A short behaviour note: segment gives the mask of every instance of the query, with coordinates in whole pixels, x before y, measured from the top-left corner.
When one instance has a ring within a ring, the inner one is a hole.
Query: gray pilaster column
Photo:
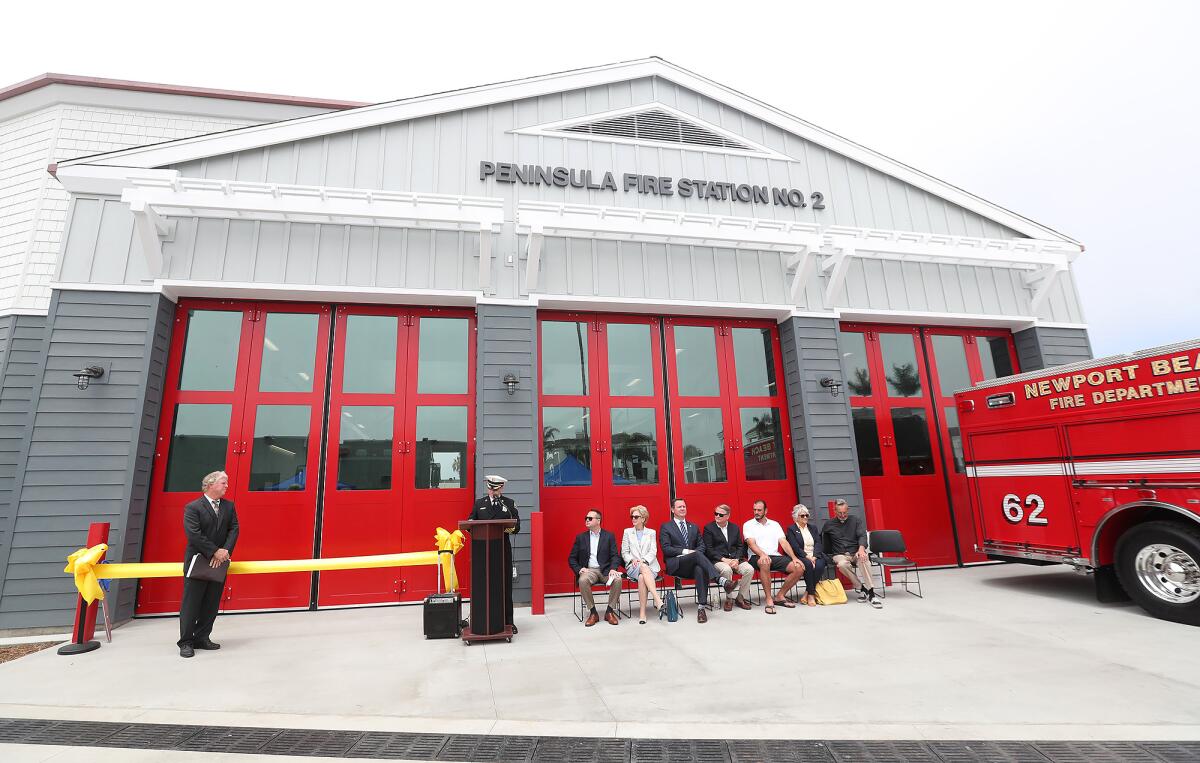
[[[824,519],[827,515],[827,501],[843,497],[857,513],[863,510],[863,499],[850,410],[845,387],[836,399],[827,388],[821,387],[820,378],[829,377],[843,381],[837,338],[837,321],[832,318],[793,317],[780,324],[781,347],[788,401],[788,411],[794,450],[795,468],[800,500],[814,510],[815,516]]]
[[[1021,372],[1043,369],[1093,359],[1092,350],[1086,329],[1073,328],[1034,327],[1013,333]]]
[[[10,359],[4,384],[18,382],[18,372],[27,374],[31,415],[22,431],[10,501],[18,521],[11,540],[11,549],[0,604],[0,629],[69,627],[77,596],[70,578],[61,572],[66,556],[84,544],[90,522],[110,522],[108,560],[139,562],[149,494],[149,485],[172,326],[173,304],[158,294],[91,291],[54,291],[41,338],[22,347],[20,361],[28,367],[16,368],[17,354]],[[110,593],[109,611],[117,622],[133,617],[136,581],[117,581]],[[90,364],[102,365],[107,373],[84,390],[78,390],[71,371]]]
[[[519,571],[519,581],[514,590],[514,602],[526,605],[530,600],[530,569],[529,514],[538,510],[540,476],[537,404],[537,315],[534,307],[481,304],[477,311],[478,323],[476,439],[476,486],[481,494],[484,474],[497,473],[509,478],[504,493],[514,500],[522,518],[522,531],[513,538],[514,561]],[[520,381],[514,394],[510,396],[502,380],[507,373],[513,373]]]

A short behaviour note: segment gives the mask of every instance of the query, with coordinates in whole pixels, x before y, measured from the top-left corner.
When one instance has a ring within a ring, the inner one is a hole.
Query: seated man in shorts
[[[789,544],[785,542],[785,532],[778,522],[767,518],[767,505],[761,498],[753,503],[754,518],[743,524],[743,535],[750,551],[749,563],[758,568],[766,602],[765,612],[775,614],[775,602],[786,608],[794,608],[795,604],[786,599],[786,595],[803,576],[804,567]],[[776,597],[772,592],[772,571],[786,572],[787,576]]]

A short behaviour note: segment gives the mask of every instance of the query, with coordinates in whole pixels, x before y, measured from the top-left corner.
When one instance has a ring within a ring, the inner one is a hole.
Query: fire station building
[[[797,500],[816,508],[844,496],[856,512],[878,497],[885,526],[902,531],[912,554],[925,565],[978,562],[952,393],[974,382],[1091,357],[1070,263],[1083,251],[1079,242],[768,105],[656,58],[352,108],[343,103],[258,104],[232,129],[56,161],[41,181],[66,189],[61,241],[29,305],[9,305],[0,321],[0,629],[59,627],[70,621],[74,590],[61,568],[93,520],[111,522],[110,559],[182,562],[181,512],[209,470],[226,469],[242,527],[235,559],[298,559],[431,549],[435,527],[455,528],[489,472],[502,474],[522,516],[542,512],[545,580],[550,594],[574,589],[565,556],[588,508],[601,509],[606,527],[619,535],[634,504],[647,506],[653,527],[667,519],[672,496],[686,498],[692,520],[704,525],[721,502],[742,522],[760,497],[782,524]],[[395,569],[230,577],[225,610],[306,609],[419,601],[436,587],[431,569]],[[178,611],[179,579],[121,585],[114,598],[118,618]],[[526,532],[517,536],[518,600],[528,598],[531,548]]]

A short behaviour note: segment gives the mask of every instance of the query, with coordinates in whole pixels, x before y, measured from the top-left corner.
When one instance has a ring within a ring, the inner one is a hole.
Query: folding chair
[[[694,579],[676,577],[663,572],[657,580],[659,583],[659,593],[661,597],[665,597],[666,592],[671,589],[674,593],[681,612],[684,598],[689,598],[696,602],[697,598],[694,583]],[[685,588],[684,581],[692,581],[693,585]]]
[[[904,556],[906,549],[901,532],[894,530],[876,530],[868,532],[869,560],[871,564],[879,567],[881,579],[883,578],[885,569],[896,569],[904,573],[904,578],[900,582],[906,592],[923,599],[919,575],[919,567],[915,561]],[[909,573],[914,574],[916,579],[912,584],[916,587],[916,593],[910,590]],[[880,597],[886,597],[886,584],[880,588]],[[901,556],[884,556],[885,553],[895,553]]]
[[[587,614],[584,604],[578,578],[575,579],[574,604],[573,609],[579,622],[584,622]],[[602,601],[607,601],[608,587],[606,580],[602,580],[592,586],[594,601],[598,595]],[[627,607],[623,611],[622,604],[623,593],[618,598],[616,611],[619,618],[626,618],[631,617],[631,610]]]

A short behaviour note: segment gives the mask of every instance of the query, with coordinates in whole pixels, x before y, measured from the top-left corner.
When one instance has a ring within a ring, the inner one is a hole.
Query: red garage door
[[[235,560],[298,559],[432,549],[435,526],[455,527],[472,495],[474,395],[473,370],[474,318],[469,312],[403,308],[350,308],[318,305],[184,301],[178,307],[152,478],[143,561],[182,561],[184,545],[182,507],[198,496],[202,475],[221,468],[230,474],[229,498],[236,502],[241,529]],[[331,606],[418,600],[436,587],[433,568],[414,567],[321,574],[318,602]],[[221,608],[248,610],[310,607],[315,577],[309,573],[230,576]],[[139,614],[177,612],[182,589],[181,579],[150,579],[139,584]]]

